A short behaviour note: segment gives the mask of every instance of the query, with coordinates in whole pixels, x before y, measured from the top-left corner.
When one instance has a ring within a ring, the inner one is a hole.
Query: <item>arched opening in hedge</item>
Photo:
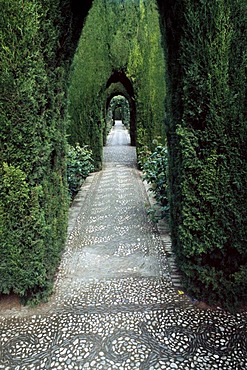
[[[108,108],[110,102],[113,97],[120,94],[124,96],[127,100],[129,104],[130,114],[129,130],[130,132],[130,141],[132,146],[136,146],[136,106],[135,102],[134,89],[132,83],[125,73],[121,71],[114,71],[108,80],[106,86],[107,99],[106,100],[106,107]]]
[[[111,124],[114,125],[114,120],[121,120],[129,129],[130,115],[130,109],[128,99],[122,94],[116,93],[108,97],[106,104],[106,113],[109,121],[111,121]]]

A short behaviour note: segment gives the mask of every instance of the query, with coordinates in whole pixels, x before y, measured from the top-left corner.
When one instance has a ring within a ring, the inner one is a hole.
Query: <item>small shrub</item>
[[[91,149],[88,148],[88,146],[80,147],[78,143],[75,147],[69,146],[67,158],[67,177],[68,183],[69,193],[72,199],[73,199],[79,190],[81,185],[89,174],[91,172],[95,169],[94,168]]]
[[[167,148],[161,145],[157,145],[152,153],[146,160],[142,167],[144,173],[143,180],[146,180],[151,186],[150,190],[153,191],[156,200],[161,206],[161,218],[168,214],[167,213],[169,209],[168,200],[167,175],[168,157],[167,152]]]
[[[139,148],[137,148],[138,161],[138,165],[141,170],[142,170],[144,165],[148,160],[152,152],[146,145]]]

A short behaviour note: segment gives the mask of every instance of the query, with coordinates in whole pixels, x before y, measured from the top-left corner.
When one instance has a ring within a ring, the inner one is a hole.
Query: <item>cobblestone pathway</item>
[[[129,138],[126,131],[119,122],[111,132],[104,154],[104,170],[94,175],[86,183],[77,207],[80,211],[74,227],[70,226],[71,231],[56,282],[56,291],[48,303],[34,309],[24,308],[0,313],[0,369],[10,370],[49,369],[63,370],[76,369],[106,370],[199,369],[219,369],[230,370],[247,369],[247,353],[246,314],[231,315],[220,310],[214,311],[204,311],[197,309],[184,295],[179,295],[172,282],[170,275],[170,270],[164,251],[162,241],[156,229],[146,216],[145,204],[148,200],[136,166],[135,149],[129,146]]]

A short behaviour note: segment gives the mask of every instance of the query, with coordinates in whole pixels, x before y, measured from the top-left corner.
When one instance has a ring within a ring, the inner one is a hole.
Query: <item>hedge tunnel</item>
[[[106,110],[109,106],[110,101],[113,97],[119,94],[123,95],[127,100],[129,104],[130,110],[130,125],[129,129],[130,137],[130,141],[132,146],[136,146],[136,108],[134,92],[133,86],[131,82],[127,77],[124,72],[114,71],[107,82],[106,87],[107,91]]]
[[[131,136],[133,145],[152,147],[153,138],[158,138],[169,147],[169,168],[170,223],[173,246],[186,288],[192,295],[232,310],[246,302],[247,282],[246,214],[246,108],[246,6],[244,0],[166,0],[115,1],[99,0],[79,2],[75,0],[15,0],[1,3],[0,36],[1,42],[0,95],[0,294],[15,292],[26,300],[37,302],[50,294],[55,274],[66,239],[68,203],[66,177],[66,141],[86,143],[92,147],[95,160],[100,164],[106,132],[105,114],[108,102],[115,93],[125,96],[131,107]]]
[[[92,147],[95,161],[101,166],[102,150],[102,144],[104,143],[107,130],[105,126],[105,113],[101,102],[106,100],[110,87],[126,91],[128,96],[131,110],[130,129],[131,143],[138,146],[145,145],[151,146],[153,139],[158,136],[164,139],[165,93],[165,63],[158,14],[153,2],[145,5],[141,2],[137,7],[136,2],[127,2],[126,5],[116,2],[111,3],[95,0],[93,6],[90,10],[85,22],[72,65],[69,92],[69,106],[70,124],[68,130],[70,144],[86,144]],[[146,73],[142,72],[146,67]]]

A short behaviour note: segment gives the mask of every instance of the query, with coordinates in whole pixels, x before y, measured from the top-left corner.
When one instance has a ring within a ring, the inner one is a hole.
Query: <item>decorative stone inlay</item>
[[[149,369],[153,367],[157,369],[162,369],[162,365],[180,369],[193,368],[193,363],[196,369],[246,369],[246,332],[241,318],[237,317],[231,322],[228,315],[222,312],[202,312],[194,310],[192,315],[191,309],[172,305],[143,306],[140,310],[135,306],[115,309],[107,307],[98,309],[88,307],[84,312],[83,308],[61,312],[44,317],[40,316],[22,319],[5,320],[2,324],[3,336],[2,334],[0,368],[9,369],[30,369],[56,369],[60,364],[62,369],[69,369],[68,364],[73,369],[120,369]],[[226,319],[230,325],[225,325]]]

